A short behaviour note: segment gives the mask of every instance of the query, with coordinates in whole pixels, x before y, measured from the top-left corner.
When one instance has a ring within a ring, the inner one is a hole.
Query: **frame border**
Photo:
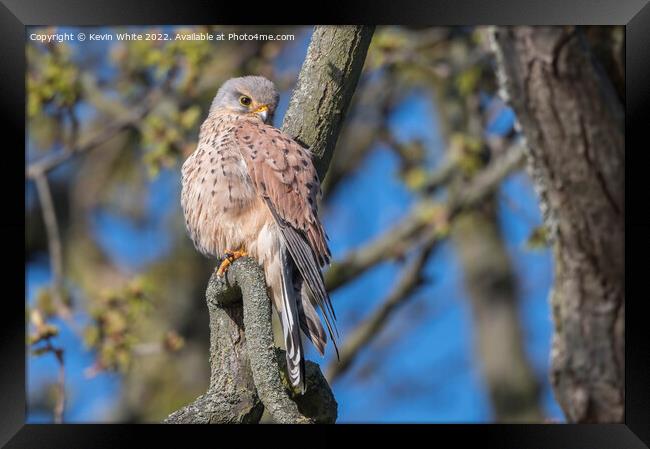
[[[428,25],[567,25],[626,25],[626,141],[634,162],[626,169],[642,171],[644,166],[638,155],[648,148],[647,136],[641,134],[649,124],[650,94],[650,8],[647,0],[507,0],[487,2],[483,0],[442,0],[426,3],[415,0],[378,0],[370,7],[359,2],[346,2],[346,8],[327,8],[309,17],[296,17],[297,10],[283,10],[271,3],[247,12],[246,19],[255,23],[270,22],[275,13],[282,13],[281,22],[298,24],[309,23],[349,24],[354,23]],[[330,426],[292,427],[292,437],[317,437],[305,440],[322,447],[336,443],[358,431],[379,440],[390,434],[410,439],[418,437],[448,437],[458,441],[527,449],[565,447],[573,449],[647,448],[650,442],[650,394],[647,381],[650,377],[650,345],[640,307],[645,295],[628,295],[626,323],[626,369],[625,424],[452,425],[388,426]],[[36,0],[2,0],[0,7],[0,96],[2,123],[6,124],[5,155],[19,158],[16,149],[25,145],[25,26],[30,25],[57,24],[74,25],[141,25],[203,23],[238,23],[243,17],[236,7],[192,0],[176,6],[169,2],[115,0],[111,2],[67,0],[48,2]],[[26,382],[24,285],[19,283],[25,271],[10,261],[3,272],[12,284],[11,294],[6,294],[4,311],[0,314],[0,399],[4,403],[0,415],[0,444],[7,448],[130,447],[138,434],[150,442],[158,438],[168,444],[186,445],[189,437],[182,427],[159,425],[134,426],[118,424],[100,425],[26,425]],[[627,248],[627,258],[646,258],[650,250],[650,208],[637,207],[627,211],[627,233],[634,245]],[[260,443],[269,444],[267,432],[284,432],[280,426],[261,426],[256,433],[232,426],[194,426],[191,431],[193,437],[220,440],[227,434],[250,443],[258,438]],[[4,195],[13,202],[0,223],[0,230],[12,236],[24,231],[24,200],[18,195]],[[647,204],[647,183],[634,186],[629,173],[625,179],[627,196],[640,196],[633,204]],[[14,168],[1,176],[10,193],[24,183],[23,171]],[[627,263],[626,279],[633,279],[636,270],[639,288],[643,286],[644,267]],[[4,239],[8,243],[18,245],[17,239]]]

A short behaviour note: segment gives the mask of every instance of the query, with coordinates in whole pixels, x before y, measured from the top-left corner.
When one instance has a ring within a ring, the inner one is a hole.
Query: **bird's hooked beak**
[[[253,113],[258,114],[264,123],[265,123],[268,115],[268,105],[264,104],[262,105],[261,105],[253,111]]]

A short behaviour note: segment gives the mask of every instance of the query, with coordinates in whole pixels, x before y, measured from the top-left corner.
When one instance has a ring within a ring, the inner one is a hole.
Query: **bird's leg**
[[[232,250],[226,250],[224,254],[225,257],[218,268],[217,273],[218,276],[223,276],[226,272],[230,265],[236,260],[241,257],[247,256],[246,252],[242,250],[230,251]]]

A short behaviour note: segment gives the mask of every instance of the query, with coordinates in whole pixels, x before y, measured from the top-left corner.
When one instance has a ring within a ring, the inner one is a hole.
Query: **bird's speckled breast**
[[[245,163],[234,141],[233,132],[240,116],[229,114],[216,114],[207,118],[201,127],[197,149],[185,161],[182,168],[182,182],[181,203],[188,232],[198,250],[209,257],[221,257],[225,250],[248,250],[247,243],[256,239],[267,218],[265,213],[266,207],[253,207],[256,202],[261,202],[249,177]]]

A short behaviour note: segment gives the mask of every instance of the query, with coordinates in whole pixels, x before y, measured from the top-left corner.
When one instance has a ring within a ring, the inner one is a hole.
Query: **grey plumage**
[[[264,77],[256,76],[244,76],[246,77],[233,78],[229,79],[220,87],[211,104],[210,110],[210,114],[215,112],[228,111],[236,113],[245,114],[249,112],[247,108],[239,102],[240,95],[253,95],[257,103],[269,105],[270,109],[269,114],[263,122],[270,124],[273,122],[274,113],[279,100],[279,94],[273,83]]]

